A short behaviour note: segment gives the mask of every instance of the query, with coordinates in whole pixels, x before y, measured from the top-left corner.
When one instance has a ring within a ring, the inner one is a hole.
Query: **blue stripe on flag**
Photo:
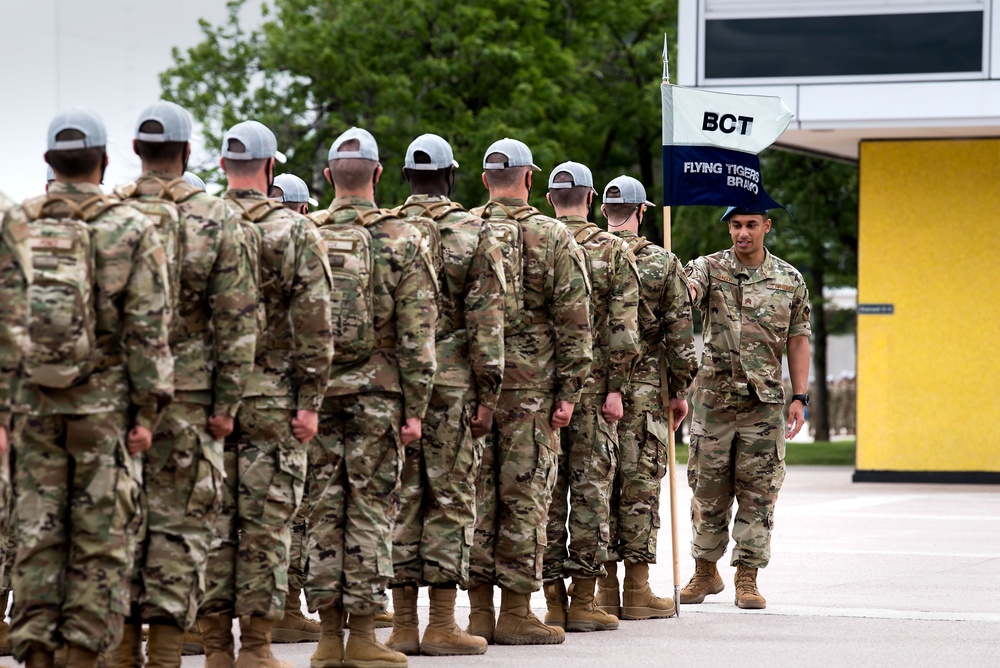
[[[663,147],[664,206],[695,205],[732,206],[763,209],[784,208],[767,194],[763,186],[758,155],[723,148],[673,145]]]

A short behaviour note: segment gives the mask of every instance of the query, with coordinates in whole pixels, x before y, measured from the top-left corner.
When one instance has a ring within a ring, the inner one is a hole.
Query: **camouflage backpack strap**
[[[87,222],[93,220],[112,207],[119,205],[121,201],[103,194],[97,194],[79,203],[70,198],[59,195],[48,195],[27,201],[22,205],[31,222],[45,217],[78,219]]]
[[[653,245],[651,241],[648,240],[644,237],[638,237],[636,242],[629,247],[631,251],[634,256],[638,256],[640,251],[648,246]]]
[[[455,212],[466,213],[465,207],[455,202],[445,201],[441,202],[435,202],[426,207],[428,217],[436,221],[439,221],[448,215]]]
[[[245,219],[253,223],[257,223],[263,220],[274,211],[283,209],[282,204],[274,200],[268,199],[257,201],[250,205],[246,205],[239,200],[234,200],[242,210]]]
[[[535,215],[539,215],[540,211],[529,205],[523,205],[510,212],[510,216],[519,222],[523,222]]]
[[[579,245],[584,245],[603,231],[595,223],[588,223],[580,227],[574,234],[574,238]]]
[[[161,186],[161,192],[159,196],[164,199],[178,204],[184,202],[194,195],[204,190],[189,183],[182,178],[178,177],[164,183],[161,179],[156,179]]]
[[[404,217],[397,211],[377,208],[377,209],[360,210],[355,207],[351,207],[359,212],[359,217],[362,223],[366,227],[370,227],[385,220],[399,220]]]

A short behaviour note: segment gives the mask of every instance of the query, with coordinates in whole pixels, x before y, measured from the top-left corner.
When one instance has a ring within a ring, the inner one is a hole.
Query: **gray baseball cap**
[[[188,183],[203,190],[206,189],[206,185],[204,181],[196,174],[189,171],[185,171],[181,177]]]
[[[590,169],[581,163],[567,161],[554,168],[549,177],[548,184],[548,189],[566,189],[576,187],[588,187],[594,190],[594,183],[592,174]],[[570,175],[572,180],[556,182],[555,177],[562,173],[566,173]]]
[[[307,184],[300,178],[292,174],[282,174],[274,177],[273,185],[281,189],[283,194],[279,201],[285,202],[300,203],[308,203],[314,206],[318,206],[318,202],[310,196]]]
[[[53,118],[48,128],[48,150],[72,150],[107,146],[107,133],[102,119],[94,112],[87,109],[76,107],[70,107]],[[85,136],[81,139],[63,140],[56,140],[57,135],[65,130],[78,130]]]
[[[453,151],[449,143],[439,135],[427,133],[420,136],[413,140],[407,149],[403,166],[407,169],[430,171],[444,169],[451,167],[458,168],[459,164],[454,159]],[[430,158],[430,163],[417,163],[414,156],[418,152],[426,153]]]
[[[514,167],[529,167],[534,171],[540,171],[539,167],[533,163],[532,153],[525,143],[515,139],[505,138],[492,143],[484,155],[483,168],[489,170],[503,169]],[[493,153],[500,153],[509,159],[502,163],[487,163],[486,159]]]
[[[135,133],[135,139],[146,142],[156,143],[175,142],[189,142],[191,136],[192,126],[190,114],[182,107],[169,101],[159,100],[141,113],[136,124]],[[146,121],[155,121],[160,123],[163,129],[161,133],[140,132],[140,128]]]
[[[378,144],[372,134],[364,129],[353,127],[343,133],[332,143],[328,156],[329,161],[352,158],[369,160],[379,162]],[[359,149],[346,151],[338,148],[343,144],[351,139],[359,141]]]
[[[280,163],[286,162],[286,157],[278,150],[275,136],[271,130],[258,121],[251,120],[238,123],[229,129],[223,139],[222,157],[232,160],[261,160],[274,157]],[[229,150],[228,145],[231,138],[240,141],[246,150],[241,152]]]
[[[603,203],[608,204],[643,204],[646,206],[654,206],[653,202],[646,199],[646,194],[645,189],[641,182],[629,176],[622,175],[609,182],[605,188],[602,198]],[[616,186],[620,192],[620,196],[614,197],[608,197],[608,191]]]

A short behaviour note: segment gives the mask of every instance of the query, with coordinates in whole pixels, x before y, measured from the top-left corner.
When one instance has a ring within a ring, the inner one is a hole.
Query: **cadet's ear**
[[[376,185],[378,183],[383,172],[383,168],[381,164],[378,164],[375,169],[373,177],[373,181]]]
[[[220,158],[219,162],[220,166],[220,167],[225,174],[226,171],[226,167],[224,158]]]
[[[602,204],[600,210],[602,216],[606,219],[608,219],[608,216],[606,212],[605,206]]]
[[[546,193],[545,197],[548,204],[554,208],[554,204],[553,206],[552,203],[550,193]]]
[[[764,222],[763,227],[765,235],[766,234],[770,231],[772,223],[771,219],[767,218]]]
[[[487,181],[486,174],[486,172],[482,172],[481,179],[484,186],[488,191],[489,189],[489,185]]]
[[[190,143],[185,144],[184,159],[184,163],[186,166],[189,161],[191,153],[191,147]]]
[[[408,171],[404,166],[401,170],[402,173],[405,181],[409,182],[410,180],[409,176]]]
[[[330,168],[328,167],[326,168],[325,168],[323,173],[326,180],[332,185],[333,185],[332,177]]]
[[[132,145],[133,151],[136,155],[140,155],[139,154],[137,143],[138,140],[133,139]]]

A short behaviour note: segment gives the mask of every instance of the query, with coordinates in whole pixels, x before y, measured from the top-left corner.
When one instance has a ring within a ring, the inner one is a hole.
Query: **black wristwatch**
[[[809,406],[809,394],[794,394],[792,397],[792,402],[797,400],[802,402],[803,406]]]

